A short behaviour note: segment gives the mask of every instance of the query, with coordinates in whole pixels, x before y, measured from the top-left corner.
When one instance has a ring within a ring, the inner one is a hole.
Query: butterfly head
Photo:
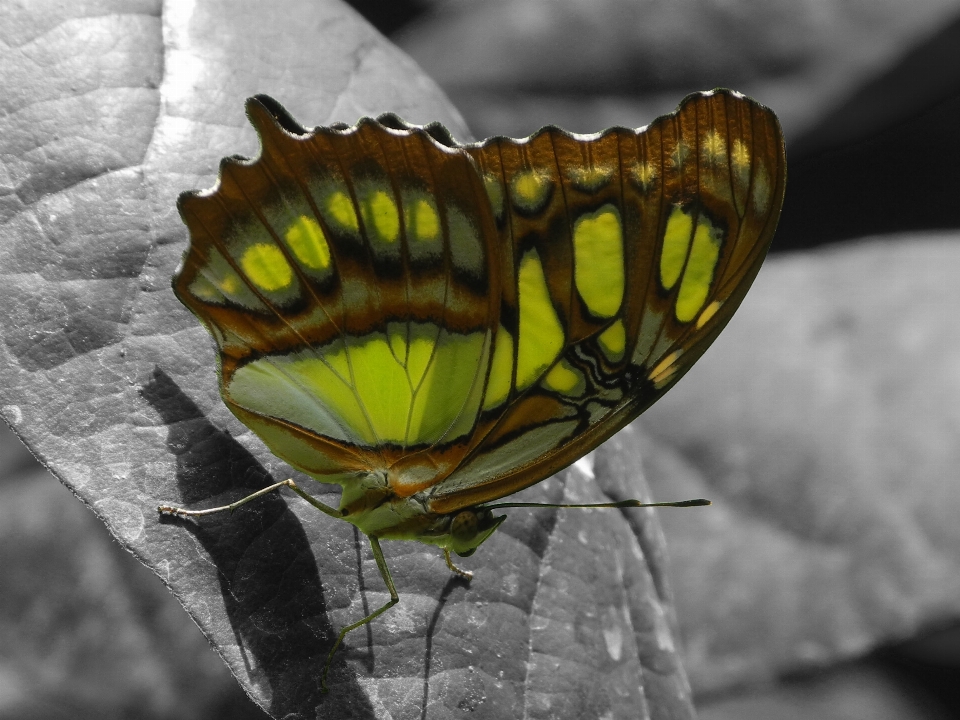
[[[482,508],[468,508],[445,517],[449,520],[449,526],[445,546],[460,557],[470,557],[482,543],[487,540],[506,518],[505,514],[495,517],[490,509]]]
[[[366,534],[389,540],[415,540],[440,547],[463,557],[471,556],[481,544],[487,540],[506,518],[506,515],[495,516],[490,508],[473,506],[446,513],[431,512],[424,504],[422,496],[417,495],[401,498],[378,495],[370,489],[363,493],[356,493],[352,487],[349,494],[345,488],[341,501],[341,517],[355,525]]]

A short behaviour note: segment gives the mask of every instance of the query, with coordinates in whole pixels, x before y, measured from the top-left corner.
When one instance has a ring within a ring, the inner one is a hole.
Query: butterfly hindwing
[[[463,451],[451,442],[470,433],[478,413],[500,302],[488,289],[499,271],[495,227],[486,194],[469,156],[440,144],[424,132],[390,128],[368,119],[355,126],[303,130],[272,100],[257,97],[248,103],[248,113],[262,140],[261,155],[254,161],[224,160],[217,189],[209,193],[187,193],[180,200],[180,211],[191,232],[191,247],[175,280],[176,293],[210,330],[219,347],[221,392],[228,406],[280,456],[311,475],[330,481],[349,482],[354,475],[416,465],[417,450],[443,443],[445,466],[454,467]],[[409,468],[405,476],[415,485],[421,473]]]

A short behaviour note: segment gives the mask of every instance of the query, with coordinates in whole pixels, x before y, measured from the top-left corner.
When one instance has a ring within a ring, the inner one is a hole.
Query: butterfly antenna
[[[501,503],[482,506],[491,510],[505,508],[531,507],[552,508],[636,508],[659,507],[684,507],[707,506],[712,504],[710,500],[700,498],[682,501],[664,502],[644,502],[634,499],[608,503],[580,504],[521,503]]]

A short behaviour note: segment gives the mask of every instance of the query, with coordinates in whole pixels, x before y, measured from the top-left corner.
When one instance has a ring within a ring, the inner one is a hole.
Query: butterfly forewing
[[[306,131],[272,100],[251,99],[247,111],[262,140],[262,153],[256,161],[226,160],[215,191],[183,195],[180,206],[192,244],[174,284],[178,295],[204,323],[220,346],[221,390],[229,407],[281,457],[317,478],[350,485],[358,475],[382,472],[396,497],[424,491],[427,510],[443,513],[501,497],[547,477],[609,437],[661,396],[706,349],[737,307],[763,260],[782,204],[786,162],[779,127],[772,112],[734,92],[718,91],[689,96],[676,112],[636,131],[618,127],[594,136],[577,136],[550,127],[525,140],[498,139],[459,147],[440,126],[413,127],[392,116]]]
[[[783,197],[785,166],[782,136],[776,118],[769,110],[735,93],[718,91],[689,97],[677,112],[635,132],[617,128],[593,137],[577,137],[551,127],[526,140],[495,139],[468,149],[477,161],[486,184],[504,187],[502,209],[495,208],[502,245],[512,253],[515,283],[503,288],[504,317],[519,316],[516,376],[505,411],[478,434],[457,472],[435,488],[431,509],[444,512],[502,497],[552,474],[602,442],[652,404],[678,380],[711,343],[738,306],[758,270],[772,238]],[[548,279],[545,286],[523,281],[530,267]],[[522,325],[525,315],[536,330],[528,335]]]

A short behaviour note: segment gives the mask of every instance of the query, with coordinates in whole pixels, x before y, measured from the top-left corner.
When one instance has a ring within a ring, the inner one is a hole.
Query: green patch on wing
[[[483,380],[480,368],[485,367],[490,350],[489,333],[454,334],[428,324],[409,326],[409,332],[376,333],[360,337],[349,337],[316,350],[308,349],[262,357],[240,367],[232,376],[225,390],[232,401],[251,412],[289,422],[332,439],[368,446],[386,443],[413,446],[451,440],[469,433],[475,422],[482,398]],[[464,368],[475,368],[475,372],[463,372]]]

